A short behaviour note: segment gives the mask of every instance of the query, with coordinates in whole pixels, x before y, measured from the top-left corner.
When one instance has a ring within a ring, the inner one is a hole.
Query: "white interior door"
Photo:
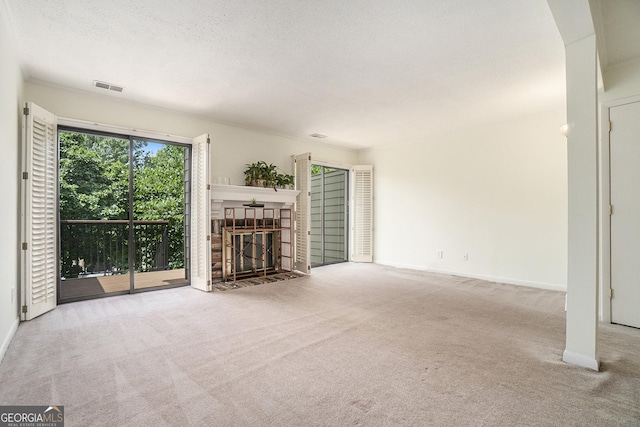
[[[192,145],[192,165],[191,218],[191,240],[190,249],[191,271],[191,286],[204,291],[211,291],[211,244],[210,239],[211,215],[209,171],[209,151],[210,139],[208,133],[193,139]]]
[[[311,180],[311,153],[305,153],[294,157],[295,189],[300,191],[296,199],[295,216],[295,270],[308,274],[311,269],[310,225],[311,223],[311,190],[310,186]]]
[[[24,127],[22,197],[23,203],[21,217],[22,239],[22,285],[22,315],[24,320],[29,320],[55,308],[57,301],[57,188],[58,161],[57,146],[57,119],[55,115],[32,103],[27,103],[24,119]]]
[[[616,107],[610,109],[610,118],[612,125],[610,136],[610,183],[612,212],[611,219],[611,285],[612,289],[611,310],[612,322],[636,327],[640,327],[640,248],[640,102]]]
[[[352,167],[351,186],[351,219],[352,229],[350,259],[354,262],[373,262],[373,169],[371,165],[358,165]]]

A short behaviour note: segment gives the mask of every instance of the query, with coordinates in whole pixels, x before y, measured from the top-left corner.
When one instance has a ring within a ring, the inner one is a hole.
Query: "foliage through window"
[[[59,204],[61,221],[74,220],[129,220],[129,157],[130,143],[129,139],[110,137],[70,131],[59,131],[60,148],[59,181],[60,185]],[[168,221],[168,269],[185,268],[184,248],[185,228],[184,219],[185,199],[185,146],[162,144],[133,139],[133,182],[134,194],[131,214],[136,221]],[[88,269],[77,264],[88,262],[75,256],[69,261],[68,274],[74,270]],[[102,265],[105,271],[113,266]],[[62,264],[63,275],[65,268]]]

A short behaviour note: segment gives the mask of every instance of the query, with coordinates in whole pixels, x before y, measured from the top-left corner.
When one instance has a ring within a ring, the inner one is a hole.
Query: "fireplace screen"
[[[265,276],[269,274],[284,271],[291,271],[292,264],[291,249],[292,224],[291,215],[291,209],[279,209],[277,213],[273,208],[256,209],[252,208],[225,208],[225,217],[223,225],[223,241],[224,245],[223,254],[223,279],[236,281],[238,278],[258,275]]]
[[[276,265],[276,253],[274,244],[277,240],[277,232],[266,232],[262,233],[250,233],[236,234],[232,236],[234,241],[233,243],[235,259],[231,266],[232,272],[237,274],[255,272],[266,269],[273,269]]]

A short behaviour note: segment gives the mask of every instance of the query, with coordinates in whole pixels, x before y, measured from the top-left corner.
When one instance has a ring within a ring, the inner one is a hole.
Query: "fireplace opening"
[[[238,274],[255,273],[265,269],[272,270],[276,267],[277,257],[277,253],[276,248],[279,241],[279,233],[274,231],[266,231],[264,232],[235,234],[231,237],[234,241],[231,246],[236,249],[232,252],[235,258],[231,265],[232,271]]]
[[[255,208],[225,208],[224,220],[222,230],[224,247],[223,254],[223,281],[235,281],[242,278],[268,275],[292,270],[291,247],[292,227],[291,209]]]

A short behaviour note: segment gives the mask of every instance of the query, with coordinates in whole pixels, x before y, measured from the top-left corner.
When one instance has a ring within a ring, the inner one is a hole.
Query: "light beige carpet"
[[[315,269],[310,277],[210,294],[182,288],[68,304],[20,326],[0,367],[0,404],[64,405],[68,426],[245,426],[393,426],[397,425],[434,426],[640,426],[640,330],[603,324],[599,335],[603,372],[594,372],[560,362],[564,344],[564,293],[364,264],[342,264]]]

